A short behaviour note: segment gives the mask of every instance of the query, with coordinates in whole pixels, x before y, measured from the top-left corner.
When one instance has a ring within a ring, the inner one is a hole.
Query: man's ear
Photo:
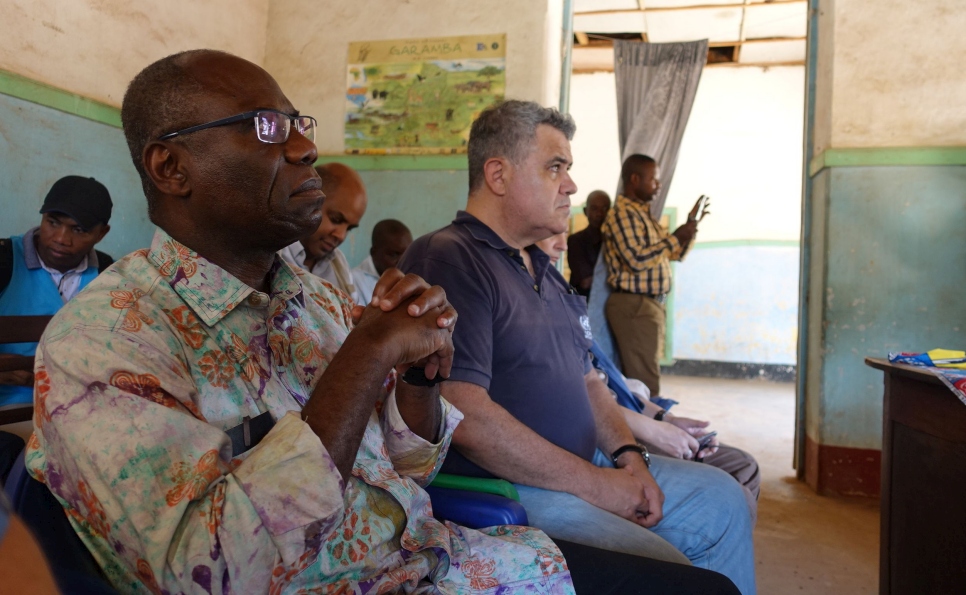
[[[103,223],[100,230],[95,244],[99,243],[106,235],[110,231],[110,227],[107,223]]]
[[[507,184],[511,166],[507,160],[499,157],[489,159],[485,162],[483,167],[484,173],[484,179],[487,186],[492,193],[498,196],[504,196],[507,191]]]
[[[174,143],[167,143],[154,141],[147,144],[143,152],[142,161],[146,172],[161,194],[185,197],[189,195],[191,191],[187,173],[186,161],[191,158],[184,148]]]

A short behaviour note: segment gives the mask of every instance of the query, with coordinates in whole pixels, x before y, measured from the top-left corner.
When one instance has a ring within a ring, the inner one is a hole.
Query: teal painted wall
[[[151,243],[154,228],[147,218],[145,201],[139,179],[131,161],[120,129],[0,93],[0,194],[3,198],[0,213],[0,238],[19,234],[40,223],[39,210],[49,188],[56,180],[65,175],[81,175],[94,177],[107,186],[114,203],[111,231],[97,247],[117,258]]]
[[[118,128],[0,93],[0,190],[4,207],[0,211],[0,238],[19,234],[40,223],[39,209],[50,186],[60,177],[71,174],[95,177],[109,188],[114,205],[110,232],[97,247],[117,258],[149,244],[155,229],[147,217],[145,201],[139,179],[130,159],[122,131]],[[367,212],[358,229],[350,233],[342,248],[351,264],[356,266],[368,255],[372,228],[380,219],[395,218],[407,223],[415,237],[444,226],[454,219],[457,210],[465,207],[467,190],[467,172],[463,170],[376,171],[360,171],[368,191],[370,200]]]
[[[369,200],[367,211],[358,228],[349,234],[341,247],[352,267],[358,265],[369,253],[372,229],[379,220],[391,218],[398,219],[407,225],[415,238],[449,224],[455,217],[457,210],[464,209],[466,205],[468,178],[467,170],[447,171],[359,171],[360,175],[365,183]]]
[[[761,241],[735,246],[737,242],[697,244],[681,263],[677,263],[674,270],[673,359],[682,359],[789,365],[796,365],[799,247],[792,242],[775,242],[770,244]]]
[[[821,334],[820,355],[824,360],[820,373],[819,398],[821,429],[817,438],[821,443],[860,448],[879,448],[881,443],[883,374],[862,364],[865,357],[885,357],[889,351],[924,351],[935,347],[966,348],[966,301],[962,298],[966,267],[966,166],[910,166],[902,167],[843,167],[824,171],[816,186],[828,185],[814,199],[825,198],[824,244],[824,293],[821,297]]]

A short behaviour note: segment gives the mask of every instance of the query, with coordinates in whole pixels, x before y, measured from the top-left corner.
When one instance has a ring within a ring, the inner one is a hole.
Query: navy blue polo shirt
[[[405,253],[398,266],[405,272],[418,274],[431,284],[442,286],[459,315],[454,333],[455,355],[451,379],[472,383],[485,388],[493,400],[545,439],[589,461],[596,450],[596,427],[583,375],[592,368],[588,354],[592,341],[585,298],[572,292],[560,274],[550,264],[549,257],[535,246],[527,247],[536,277],[529,274],[520,253],[475,217],[461,210],[451,225],[417,239]],[[443,472],[481,477],[494,476],[451,449],[442,468]]]

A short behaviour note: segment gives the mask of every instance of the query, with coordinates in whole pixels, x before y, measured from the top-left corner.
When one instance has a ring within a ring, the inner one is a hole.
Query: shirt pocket
[[[587,353],[591,349],[593,338],[587,307],[586,297],[575,294],[560,294],[560,298],[563,304],[566,317],[572,332],[574,344],[577,351],[577,361],[584,361]]]

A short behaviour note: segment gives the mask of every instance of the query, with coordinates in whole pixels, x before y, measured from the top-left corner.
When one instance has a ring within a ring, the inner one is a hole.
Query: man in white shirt
[[[324,201],[322,222],[314,234],[290,245],[278,252],[284,260],[309,272],[327,281],[350,296],[357,305],[369,302],[357,289],[354,283],[351,269],[344,255],[338,247],[345,239],[348,232],[358,227],[367,207],[367,197],[364,185],[357,172],[341,163],[331,163],[315,167],[323,182]]]
[[[406,225],[396,219],[387,219],[379,222],[373,228],[370,255],[357,267],[352,270],[353,279],[358,291],[365,299],[366,303],[371,300],[372,294],[377,281],[385,270],[395,267],[405,251],[413,240],[411,232]]]

